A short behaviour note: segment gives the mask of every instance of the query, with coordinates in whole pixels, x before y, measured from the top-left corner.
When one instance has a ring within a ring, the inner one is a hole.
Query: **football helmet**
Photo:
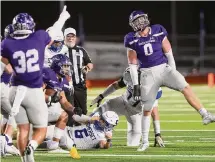
[[[32,17],[27,13],[19,13],[19,14],[15,16],[12,22],[12,23],[14,30],[14,34],[22,34],[20,35],[25,34],[23,35],[27,34],[30,34],[34,32],[35,27],[35,23]]]
[[[113,111],[108,111],[104,112],[101,116],[101,119],[105,122],[106,126],[105,127],[106,130],[110,130],[115,126],[117,125],[119,120],[119,116]]]
[[[150,25],[150,23],[148,19],[148,15],[141,11],[134,11],[130,14],[129,19],[129,24],[133,29],[135,31],[143,31],[146,27]]]
[[[63,33],[61,30],[57,30],[53,27],[50,27],[46,30],[54,42],[53,42],[49,48],[49,50],[53,51],[54,52],[60,52],[63,47],[64,42],[64,38]]]
[[[54,56],[51,59],[51,64],[50,68],[58,74],[63,77],[66,75],[71,75],[72,71],[71,70],[72,63],[70,61],[68,57],[62,54],[58,54]]]
[[[7,25],[4,31],[4,37],[7,38],[12,35],[14,31],[13,26],[14,25],[10,24],[8,25]]]

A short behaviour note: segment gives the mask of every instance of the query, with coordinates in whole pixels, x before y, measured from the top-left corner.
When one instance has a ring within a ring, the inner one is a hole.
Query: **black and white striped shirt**
[[[69,52],[68,57],[69,57],[71,62],[73,66],[72,67],[72,72],[73,70],[72,76],[73,84],[74,86],[78,85],[83,86],[85,87],[86,83],[86,74],[83,74],[81,70],[84,65],[85,67],[88,63],[92,63],[90,56],[88,55],[86,50],[82,47],[76,45],[72,48],[70,48],[68,47],[69,50],[67,51]]]

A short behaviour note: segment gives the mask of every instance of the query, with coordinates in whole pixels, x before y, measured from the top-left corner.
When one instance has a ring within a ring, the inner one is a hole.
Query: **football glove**
[[[141,85],[134,85],[133,93],[133,97],[135,101],[139,101],[141,99],[140,86]]]
[[[103,99],[104,98],[102,94],[100,94],[91,102],[90,107],[91,107],[96,103],[97,103],[97,107],[99,107],[101,103],[101,102]]]

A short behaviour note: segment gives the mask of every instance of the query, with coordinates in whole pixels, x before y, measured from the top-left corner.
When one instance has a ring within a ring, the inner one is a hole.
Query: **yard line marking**
[[[186,157],[186,158],[189,157],[197,157],[202,158],[200,157],[207,158],[214,158],[215,156],[215,155],[132,155],[134,154],[130,155],[124,154],[125,155],[119,154],[120,155],[114,154],[81,154],[81,156],[98,156],[102,157],[106,156],[111,157],[111,156],[116,157],[116,156],[123,157],[132,157],[130,156],[135,157],[183,157],[181,158]]]
[[[200,138],[198,137],[203,137],[201,136],[163,136],[166,138],[199,138],[199,139],[204,140],[211,139],[215,139],[215,138],[212,138],[212,136],[208,136],[205,138]],[[127,137],[121,136],[116,136],[118,137],[113,137],[113,141],[115,139],[127,139]],[[150,139],[154,139],[156,137],[149,137]]]
[[[178,158],[176,157],[185,158],[215,158],[215,155],[176,155],[178,154],[174,155],[145,155],[141,154],[141,155],[136,154],[138,155],[132,154],[131,155],[125,154],[88,154],[84,153],[86,154],[80,154],[81,157],[96,157],[94,158],[101,157],[129,157],[127,158],[132,157],[163,157]],[[52,157],[70,157],[70,155],[69,154],[55,153],[39,153],[35,152],[35,155],[38,155]]]
[[[201,140],[215,140],[215,138],[198,138]]]
[[[198,123],[202,123],[202,121],[200,120],[160,120],[160,122],[167,123],[182,123],[186,122],[189,123],[187,122]],[[119,120],[119,124],[121,122],[127,122],[127,120]]]
[[[215,130],[162,130],[162,132],[215,132]],[[127,129],[114,129],[114,131],[127,131]],[[150,131],[155,131],[152,129],[150,129]]]

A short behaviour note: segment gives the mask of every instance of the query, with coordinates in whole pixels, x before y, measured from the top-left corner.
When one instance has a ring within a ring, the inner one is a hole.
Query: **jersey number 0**
[[[153,54],[153,50],[152,45],[151,43],[148,43],[143,46],[145,55],[148,56],[152,54]]]

